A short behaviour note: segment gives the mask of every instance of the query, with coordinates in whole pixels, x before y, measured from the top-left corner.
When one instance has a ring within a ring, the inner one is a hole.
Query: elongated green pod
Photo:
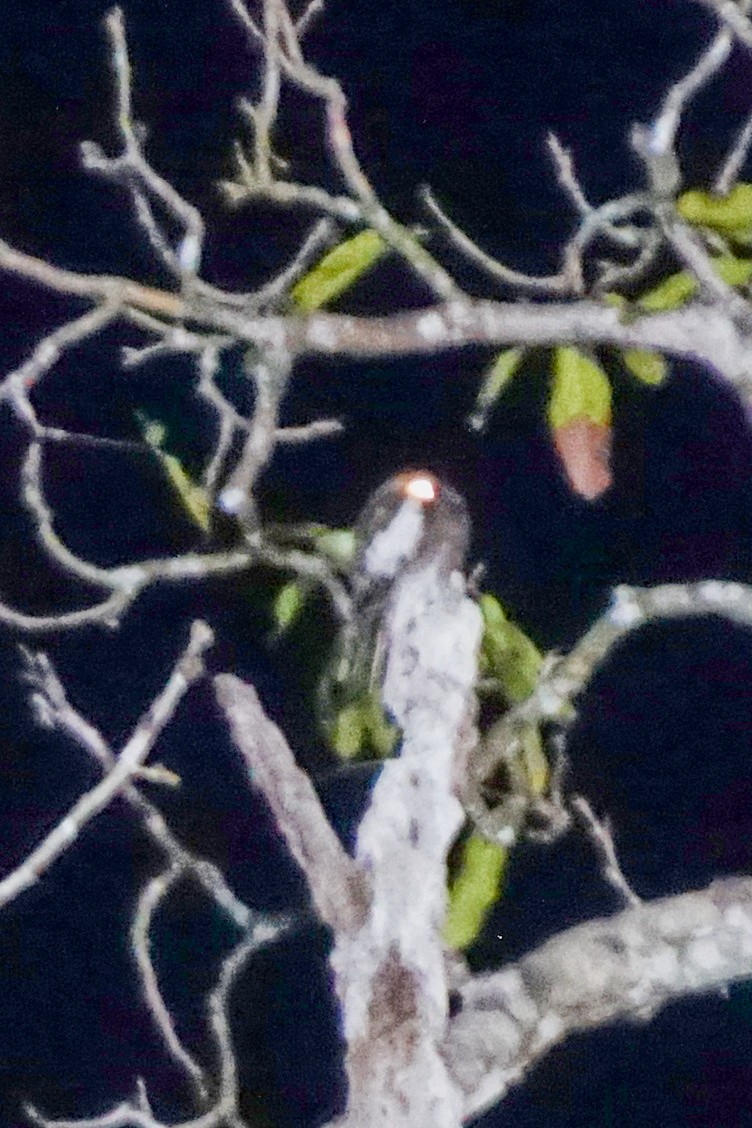
[[[384,255],[387,245],[377,231],[365,230],[335,247],[324,255],[321,260],[294,285],[291,294],[294,304],[301,312],[311,312],[333,301],[348,289]]]
[[[498,900],[509,857],[509,849],[489,840],[476,833],[471,833],[461,848],[461,856],[458,872],[449,890],[447,911],[442,932],[445,943],[454,950],[465,950],[477,939],[490,908]]]

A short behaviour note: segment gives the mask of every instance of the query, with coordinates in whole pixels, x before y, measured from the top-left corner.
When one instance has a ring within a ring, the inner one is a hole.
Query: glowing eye
[[[437,496],[437,485],[434,479],[425,475],[417,475],[409,479],[405,485],[404,492],[407,497],[424,503],[435,501]]]

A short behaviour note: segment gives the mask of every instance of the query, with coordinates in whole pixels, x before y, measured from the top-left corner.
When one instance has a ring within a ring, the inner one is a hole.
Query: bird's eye
[[[438,484],[434,478],[426,474],[412,475],[406,482],[404,486],[404,496],[423,503],[429,503],[436,500],[438,493]]]

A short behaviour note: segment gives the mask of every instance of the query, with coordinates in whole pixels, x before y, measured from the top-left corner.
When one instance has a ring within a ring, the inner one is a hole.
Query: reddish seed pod
[[[563,426],[555,428],[553,435],[554,444],[568,482],[575,493],[586,500],[593,501],[601,497],[612,484],[611,460],[612,430],[608,424],[600,424],[581,417],[572,420]]]

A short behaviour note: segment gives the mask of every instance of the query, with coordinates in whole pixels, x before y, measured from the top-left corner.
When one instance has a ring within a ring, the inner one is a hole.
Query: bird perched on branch
[[[388,606],[397,584],[412,570],[434,563],[444,576],[464,569],[470,536],[470,519],[462,496],[428,471],[405,471],[389,479],[372,494],[356,522],[356,552],[351,574],[353,609],[352,620],[343,627],[332,664],[322,684],[323,716],[334,749],[344,758],[389,755],[394,749],[396,734],[384,718],[380,697],[384,657],[388,643]]]
[[[381,694],[397,606],[410,598],[409,582],[414,574],[435,568],[439,580],[448,581],[453,572],[464,572],[470,537],[470,520],[465,502],[457,492],[427,471],[408,471],[392,477],[372,494],[355,525],[356,550],[350,576],[353,613],[341,632],[330,667],[322,684],[325,724],[331,746],[342,759],[382,760],[396,752],[399,734],[384,715]],[[454,847],[450,867],[448,906],[442,936],[449,947],[466,950],[478,938],[489,912],[501,894],[512,843],[522,831],[529,810],[548,788],[549,770],[538,728],[534,725],[520,734],[516,756],[486,757],[486,775],[498,776],[488,794],[498,791],[491,802],[481,780],[474,780],[475,808],[483,811],[483,824],[498,822],[505,833],[486,835],[469,806],[470,820]],[[486,629],[480,656],[486,678],[508,706],[527,697],[536,685],[543,658],[531,640],[507,618],[499,602],[488,593],[479,598]],[[374,777],[377,769],[373,763],[359,765]],[[493,742],[496,730],[493,724],[485,736]],[[461,787],[466,801],[469,779]]]

